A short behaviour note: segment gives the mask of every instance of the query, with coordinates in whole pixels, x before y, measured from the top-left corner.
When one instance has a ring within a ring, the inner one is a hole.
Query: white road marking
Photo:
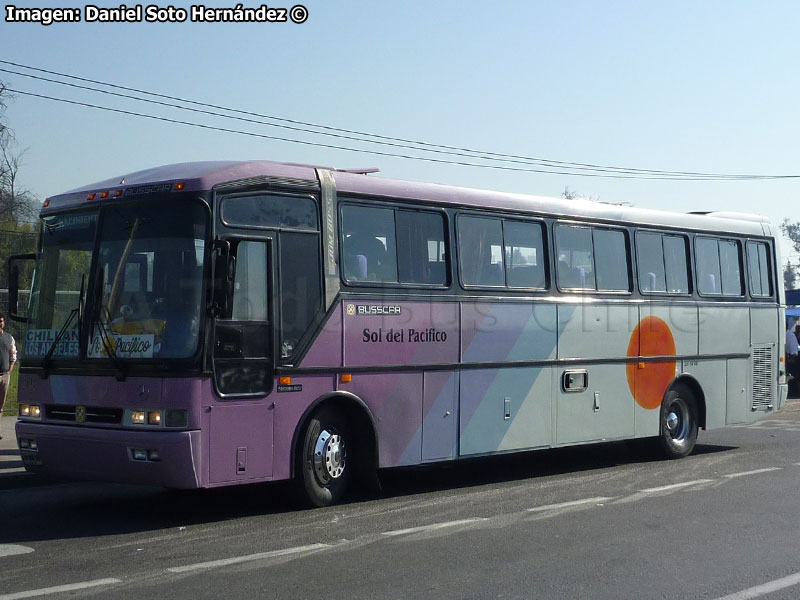
[[[722,477],[730,479],[739,477],[757,474],[774,471],[783,470],[778,467],[769,467],[750,471],[727,474]]]
[[[80,590],[95,587],[122,583],[120,579],[109,578],[51,587],[8,594],[0,595],[0,600],[16,600],[72,591]]]
[[[541,506],[527,509],[528,512],[540,512],[554,510],[579,506],[587,504],[599,504],[613,499],[613,497],[597,497],[595,498],[590,498],[581,500],[571,501],[555,504]]]
[[[439,523],[410,528],[399,530],[395,530],[381,533],[384,536],[397,536],[421,532],[430,531],[467,524],[473,523],[486,520],[486,518],[472,518],[461,520]]]
[[[747,600],[759,597],[789,587],[800,584],[800,573],[797,573],[757,586],[727,595],[716,600]]]
[[[646,493],[655,493],[674,490],[682,488],[706,483],[710,483],[714,481],[713,479],[701,479],[697,480],[679,483],[641,490],[641,492]]]
[[[18,545],[8,545],[0,544],[0,557],[8,556],[25,554],[29,553],[34,552],[34,549],[29,547]]]
[[[246,562],[291,555],[329,548],[329,544],[316,543],[310,545],[274,551],[253,554],[249,555],[199,563],[178,567],[167,568],[167,571],[173,573],[181,573],[204,569],[208,569]]]

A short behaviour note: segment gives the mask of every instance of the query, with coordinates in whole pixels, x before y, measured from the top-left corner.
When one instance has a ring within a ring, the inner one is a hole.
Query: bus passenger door
[[[210,456],[209,477],[212,483],[226,482],[270,476],[272,472],[272,438],[273,408],[271,403],[261,401],[271,392],[274,372],[271,325],[272,303],[272,240],[238,240],[231,243],[229,294],[223,313],[216,321],[214,330],[213,351],[214,384],[219,397],[218,401],[208,408]]]

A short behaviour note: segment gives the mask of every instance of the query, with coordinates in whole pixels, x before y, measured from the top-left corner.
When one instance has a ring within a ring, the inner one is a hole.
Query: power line
[[[217,112],[182,106],[177,104],[137,97],[130,95],[52,79],[18,72],[7,69],[0,68],[0,72],[3,72],[75,88],[99,93],[158,105],[212,116],[226,118],[249,123],[281,128],[316,135],[322,135],[359,142],[386,145],[398,148],[417,150],[450,156],[459,156],[465,158],[473,158],[521,164],[539,164],[534,162],[510,159],[501,159],[456,152],[421,148],[407,144],[370,140],[354,136],[315,131],[307,128],[275,124],[248,118],[222,114]],[[600,168],[594,169],[586,169],[582,167],[563,167],[568,169],[594,170],[602,172],[625,173],[637,173],[621,170]]]
[[[260,138],[325,148],[343,150],[374,155],[445,164],[509,171],[549,174],[620,179],[673,180],[707,180],[707,178],[699,177],[648,176],[615,174],[601,174],[559,171],[474,163],[462,161],[455,161],[426,157],[385,152],[376,150],[369,150],[282,137],[197,123],[132,111],[50,96],[17,89],[7,88],[8,92],[85,107],[176,124],[191,126],[209,130],[243,135]]]
[[[602,177],[681,180],[729,180],[784,179],[800,178],[800,175],[726,174],[627,168],[543,159],[462,148],[362,132],[272,116],[215,105],[76,76],[4,60],[0,60],[3,64],[113,88],[194,105],[293,124],[289,125],[280,125],[157,101],[70,83],[4,69],[0,70],[8,73],[81,89],[204,114],[319,135],[324,135],[364,143],[379,144],[408,149],[489,161],[497,161],[567,169],[629,175],[641,175],[641,177],[621,177],[617,175],[597,175],[593,173],[584,173],[530,169],[518,169],[428,158],[357,149],[326,144],[318,144],[273,136],[262,136],[271,139],[316,145],[324,147],[410,159],[461,165],[554,174]],[[209,128],[249,135],[258,135],[253,133],[205,126]],[[94,108],[120,111],[116,109],[83,103],[77,103]],[[163,119],[172,122],[198,126],[202,125],[177,120]],[[293,125],[317,128],[326,131],[313,131]],[[46,99],[66,101],[62,99],[41,95]],[[127,111],[138,116],[153,116]],[[363,136],[377,138],[374,140],[364,139]]]

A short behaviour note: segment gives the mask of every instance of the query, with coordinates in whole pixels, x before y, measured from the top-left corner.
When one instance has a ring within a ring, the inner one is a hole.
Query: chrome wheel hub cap
[[[345,467],[345,446],[344,441],[337,433],[322,429],[316,441],[313,460],[315,473],[320,482],[324,484],[329,482],[330,480],[339,478],[343,474]]]
[[[667,416],[667,426],[670,432],[674,434],[678,428],[679,419],[678,415],[674,412],[670,412]]]
[[[666,430],[673,441],[678,444],[683,444],[689,436],[690,430],[690,419],[688,410],[680,399],[670,406],[665,416],[666,424]]]

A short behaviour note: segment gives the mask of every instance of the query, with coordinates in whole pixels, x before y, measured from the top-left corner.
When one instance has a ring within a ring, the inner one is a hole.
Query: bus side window
[[[755,297],[770,297],[772,294],[771,272],[768,257],[768,245],[760,242],[748,242],[747,247],[750,287],[751,295]]]
[[[445,246],[445,229],[444,218],[441,213],[418,211],[398,210],[396,215],[398,246],[398,259],[399,279],[401,283],[446,285],[447,281]]]
[[[559,286],[564,289],[596,289],[595,278],[593,267],[592,238],[591,228],[561,225],[556,225],[556,249],[558,258],[557,275]]]
[[[464,285],[496,287],[505,286],[502,225],[500,219],[466,216],[462,216],[459,220],[458,239],[462,278]]]
[[[342,209],[342,247],[344,279],[348,282],[398,283],[395,233],[394,210],[362,206],[345,205]]]
[[[510,287],[544,289],[546,284],[542,227],[540,223],[504,220],[504,242],[507,285]]]
[[[741,296],[743,292],[741,274],[741,253],[738,241],[698,237],[695,242],[698,282],[698,289],[701,294],[733,296]]]
[[[239,321],[268,321],[267,290],[267,276],[268,272],[266,247],[265,242],[243,241],[238,244],[237,251],[233,299],[232,320]]]

